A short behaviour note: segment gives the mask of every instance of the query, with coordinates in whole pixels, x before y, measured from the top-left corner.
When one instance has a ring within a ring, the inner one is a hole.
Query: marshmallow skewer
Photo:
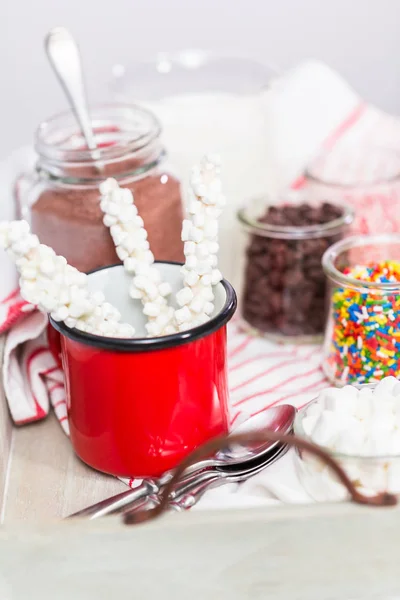
[[[120,314],[112,305],[106,302],[102,292],[90,292],[87,287],[87,276],[67,263],[64,257],[56,255],[52,249],[40,243],[36,235],[31,234],[27,221],[0,222],[0,243],[14,260],[20,275],[20,287],[22,297],[29,303],[50,314],[55,321],[63,321],[68,327],[75,328],[97,335],[129,338],[134,336],[134,328],[128,324],[120,323]]]
[[[143,221],[136,208],[132,192],[128,189],[120,188],[116,180],[109,178],[100,185],[101,200],[100,205],[104,215],[103,222],[109,228],[116,248],[116,252],[127,272],[134,275],[130,289],[130,296],[134,299],[141,299],[143,306],[143,312],[148,318],[146,329],[149,336],[154,337],[176,333],[176,329],[174,325],[174,309],[168,305],[167,297],[171,292],[171,286],[166,282],[162,282],[160,272],[154,264],[154,257],[151,251]]]
[[[183,331],[202,324],[208,320],[214,309],[214,294],[212,289],[223,277],[217,268],[218,238],[218,219],[225,204],[225,197],[222,192],[219,160],[215,157],[206,156],[198,167],[193,168],[191,179],[190,201],[188,206],[189,218],[183,221],[182,238],[186,260],[182,272],[185,286],[176,294],[176,301],[181,308],[175,311],[175,319],[179,330]]]

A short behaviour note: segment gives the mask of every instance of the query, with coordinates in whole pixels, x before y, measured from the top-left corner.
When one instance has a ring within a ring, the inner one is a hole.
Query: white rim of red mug
[[[224,279],[220,282],[224,288],[226,295],[226,299],[224,305],[218,314],[205,323],[197,327],[170,335],[160,337],[130,338],[120,338],[100,336],[67,327],[63,322],[57,322],[49,316],[49,320],[54,329],[64,336],[74,341],[106,350],[124,352],[142,352],[160,350],[176,347],[202,338],[213,333],[225,325],[233,316],[237,307],[237,300],[236,293],[233,287],[227,280]],[[104,270],[124,266],[120,263],[101,267],[88,272],[88,275]],[[182,263],[171,261],[155,261],[155,263],[174,265],[181,267]]]

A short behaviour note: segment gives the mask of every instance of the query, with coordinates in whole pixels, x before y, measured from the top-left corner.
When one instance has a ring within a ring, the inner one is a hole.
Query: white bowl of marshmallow
[[[295,434],[323,447],[332,455],[345,471],[355,486],[366,495],[373,495],[385,491],[396,494],[400,492],[400,381],[393,377],[386,377],[376,384],[356,387],[349,385],[342,388],[328,388],[320,392],[319,396],[298,412],[294,428]],[[344,500],[348,498],[348,492],[324,462],[307,452],[299,450],[296,455],[296,467],[301,483],[312,498],[317,501],[329,501]]]

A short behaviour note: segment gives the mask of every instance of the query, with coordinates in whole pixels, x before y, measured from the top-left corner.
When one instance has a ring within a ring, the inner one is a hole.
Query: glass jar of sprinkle
[[[330,289],[330,302],[323,349],[323,369],[328,378],[336,385],[374,383],[387,376],[400,377],[400,234],[358,236],[346,238],[330,247],[323,256],[323,268],[328,278]]]

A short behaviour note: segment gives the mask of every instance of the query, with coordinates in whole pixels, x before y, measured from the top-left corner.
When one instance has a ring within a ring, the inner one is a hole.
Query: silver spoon
[[[51,30],[47,35],[45,39],[45,48],[49,61],[68,99],[71,108],[76,118],[89,150],[96,151],[93,155],[95,159],[99,156],[89,113],[83,75],[80,52],[77,44],[75,40],[68,30],[62,27],[58,27]]]
[[[222,471],[224,470],[209,470],[202,472],[195,483],[181,487],[178,494],[174,495],[173,501],[169,503],[168,508],[178,511],[188,510],[196,504],[208,490],[229,483],[239,483],[247,480],[271,465],[287,453],[289,447],[286,445],[281,445],[266,456],[264,461],[250,469],[236,472]]]
[[[196,470],[214,467],[220,467],[225,468],[258,459],[265,453],[269,453],[274,447],[279,445],[279,442],[254,442],[245,446],[233,445],[217,452],[214,457],[200,462],[196,464]],[[296,409],[291,404],[268,408],[262,415],[255,417],[251,417],[243,424],[233,428],[232,433],[244,433],[256,429],[265,429],[277,433],[286,433],[290,431],[293,425],[296,413]],[[254,426],[256,421],[257,427]]]
[[[93,519],[113,513],[148,497],[159,493],[163,486],[167,484],[173,476],[173,471],[165,472],[159,479],[147,479],[135,489],[126,491],[88,507],[71,515],[66,518],[77,517],[86,517]],[[226,469],[230,471],[238,465],[257,460],[272,450],[278,443],[269,441],[261,443],[252,443],[247,446],[237,446],[219,452],[212,458],[197,462],[186,470],[185,477],[182,482],[191,482],[197,474],[205,469]],[[296,409],[290,405],[273,407],[265,411],[262,423],[257,419],[258,428],[266,429],[284,434],[289,432],[292,428],[296,413]],[[252,419],[250,418],[245,425],[234,430],[235,433],[245,427],[250,429]]]
[[[186,477],[180,480],[169,496],[169,501],[166,509],[178,511],[188,510],[197,503],[208,489],[229,483],[237,483],[245,481],[268,467],[288,452],[289,446],[280,444],[279,446],[274,448],[268,453],[261,455],[257,462],[254,460],[236,466],[236,470],[213,469],[209,469],[197,472],[190,477]],[[130,508],[118,512],[126,516],[131,513],[141,510],[147,510],[160,504],[160,496],[152,494]]]

